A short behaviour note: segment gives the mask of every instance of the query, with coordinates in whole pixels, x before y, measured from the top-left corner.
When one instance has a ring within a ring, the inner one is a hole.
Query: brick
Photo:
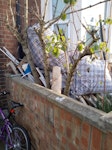
[[[87,138],[90,134],[90,126],[87,122],[83,122],[82,125],[82,134],[86,136]]]
[[[66,114],[64,110],[62,108],[60,111],[60,118],[64,120],[66,120]]]
[[[61,149],[59,150],[65,150],[67,149],[62,146],[64,145],[61,145]]]
[[[69,146],[69,150],[78,150],[74,144],[70,143]]]
[[[76,136],[75,141],[76,145],[79,145],[80,142],[78,138]]]
[[[66,135],[68,139],[71,139],[72,135],[72,129],[68,127],[66,127]]]
[[[88,141],[89,143],[87,136],[85,139],[85,136],[84,138],[82,134],[81,141],[81,146],[86,147],[84,148],[88,149]]]
[[[54,126],[57,130],[58,129],[60,128],[60,124],[59,119],[60,118],[56,117],[54,119]]]
[[[104,150],[112,150],[112,133],[109,133],[105,135],[104,144]]]
[[[92,147],[96,150],[100,150],[101,148],[101,144],[102,140],[101,142],[102,138],[102,134],[100,130],[94,127],[92,129],[92,140],[91,147]]]
[[[49,150],[101,150],[111,150],[112,146],[112,133],[106,133],[102,140],[102,133],[104,136],[104,133],[97,128],[93,127],[91,122],[91,125],[83,120],[80,119],[71,113],[70,117],[70,113],[58,106],[61,104],[56,105],[53,101],[51,103],[43,98],[42,96],[38,95],[38,91],[37,93],[29,88],[18,84],[14,81],[10,84],[10,86],[13,92],[12,94],[14,99],[16,98],[16,102],[17,101],[21,100],[21,102],[25,103],[25,107],[24,111],[21,112],[20,115],[18,114],[20,121],[18,122],[22,124],[26,127],[25,128],[29,130],[32,138],[31,137],[35,150],[37,147],[35,146],[39,145],[39,147],[39,149],[44,150],[44,149]],[[50,123],[48,117],[42,116],[43,113],[39,110],[41,106],[43,107],[44,105],[46,116],[52,114],[52,108],[54,111],[54,118],[55,124],[53,127]],[[30,108],[33,103],[35,104],[33,105],[37,105],[37,108],[33,107],[34,111],[30,109]],[[46,141],[44,142],[39,143],[39,141]],[[30,94],[28,95],[28,97],[26,93]],[[44,147],[42,144],[45,144]],[[91,130],[91,135],[90,133]],[[90,137],[90,142],[89,140]]]
[[[64,133],[64,126],[60,124],[60,128],[59,129],[62,133],[63,135]]]
[[[65,144],[67,143],[67,139],[63,136],[62,137],[62,143]]]
[[[74,120],[75,125],[77,126],[81,126],[82,121],[80,121],[82,120],[76,117]]]
[[[66,121],[72,122],[73,117],[72,116],[70,113],[66,113],[66,116],[65,114]]]

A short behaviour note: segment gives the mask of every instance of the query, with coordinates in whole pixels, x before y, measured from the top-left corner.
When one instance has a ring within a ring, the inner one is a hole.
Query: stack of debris
[[[99,63],[99,60],[93,62],[93,64],[85,59],[82,59],[80,62],[72,81],[70,89],[71,89],[70,97],[71,97],[85,105],[89,105],[93,107],[97,108],[98,104],[98,101],[102,106],[104,102],[104,94],[98,94],[101,93],[110,93],[112,90],[112,81],[108,71],[107,66],[104,69],[105,63],[106,62]],[[43,65],[44,67],[43,53],[41,45],[39,38],[35,32],[34,28],[38,28],[38,25],[35,24],[34,26],[30,27],[29,28],[27,32],[28,36],[28,41],[29,45],[28,45],[32,54],[33,60],[36,66],[36,69],[40,76],[40,79],[45,87],[46,87],[46,83],[43,74],[43,72],[41,72],[39,67],[44,70]],[[34,82],[34,78],[31,71],[29,64],[25,61],[23,59],[20,63],[5,47],[1,48],[0,47],[0,51],[6,55],[10,60],[11,61],[7,64],[7,68],[9,65],[12,69],[15,75],[21,74],[21,77],[31,81],[32,82]],[[61,54],[58,59],[50,55],[49,62],[52,69],[53,71],[53,67],[57,66],[61,68],[62,69],[56,68],[60,71],[58,72],[62,72],[62,80],[64,81],[61,81],[61,75],[57,75],[57,71],[55,69],[54,72],[55,76],[52,75],[53,78],[59,77],[59,82],[62,82],[62,88],[65,87],[63,84],[65,85],[66,79],[67,77],[65,67],[64,67],[66,59],[65,58],[65,54],[61,53]],[[76,58],[71,57],[73,56],[70,52],[69,57],[69,64],[73,64],[72,63]],[[54,89],[54,86],[58,85],[57,90],[61,89],[61,83],[57,84],[57,82],[55,79],[55,84],[53,85],[52,83],[52,89]],[[44,34],[48,35],[52,35],[53,33],[49,30]],[[109,104],[111,105],[111,98],[106,98]],[[106,70],[105,75],[104,74],[104,70]],[[53,79],[51,80],[54,81]]]
[[[7,65],[8,68],[10,66],[13,71],[15,75],[19,75],[17,74],[20,73],[19,76],[21,73],[21,77],[31,81],[31,82],[35,82],[34,81],[33,77],[31,73],[30,67],[27,62],[23,60],[20,62],[8,51],[10,50],[8,50],[5,47],[1,48],[0,47],[0,51],[4,53],[10,60],[10,61]],[[104,94],[100,94],[96,93],[98,94],[86,94],[80,95],[72,94],[72,96],[71,97],[80,102],[84,104],[85,105],[89,105],[96,108],[98,107],[98,101],[102,106],[102,104],[104,100]],[[39,69],[37,67],[37,70],[41,78],[41,81],[43,81],[45,87],[46,85],[44,77]],[[112,100],[111,95],[111,93],[109,98],[107,98],[108,103],[111,105],[112,105],[111,98]],[[21,65],[22,64],[24,65]],[[59,88],[58,89],[59,91]]]
[[[0,51],[6,55],[10,60],[9,63],[8,62],[6,66],[9,67],[9,65],[16,76],[21,74],[22,78],[25,78],[31,81],[32,82],[34,82],[34,79],[31,73],[31,70],[29,65],[26,60],[25,62],[24,59],[20,62],[11,54],[9,50],[4,47],[2,47],[1,49],[0,47]]]

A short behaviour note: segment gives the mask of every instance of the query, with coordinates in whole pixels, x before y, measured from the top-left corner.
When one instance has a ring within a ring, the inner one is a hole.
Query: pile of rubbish
[[[98,99],[97,96],[99,97],[102,102],[103,100],[103,93],[111,93],[112,91],[112,79],[106,63],[105,60],[100,60],[96,59],[92,61],[88,55],[87,57],[85,57],[80,61],[74,74],[70,88],[70,97],[71,97],[81,102],[86,105],[90,105],[94,107],[97,107],[97,103]],[[29,46],[37,72],[39,73],[41,81],[42,81],[44,86],[46,87],[46,84],[43,72],[44,72],[44,68],[43,53],[39,38],[35,32],[34,27],[36,27],[36,25],[29,28],[27,32],[28,34],[28,40]],[[32,82],[34,82],[34,78],[32,75],[30,67],[28,63],[26,63],[21,66],[19,61],[11,54],[9,50],[4,47],[0,49],[0,51],[6,55],[10,60],[10,62],[6,66],[10,66],[15,74],[16,75],[18,75],[18,69],[21,74],[22,78],[26,78]],[[49,60],[50,66],[52,69],[55,65],[61,68],[62,76],[62,88],[64,88],[67,77],[66,71],[64,66],[65,62],[65,56],[62,52],[58,58],[51,55],[49,56]],[[73,54],[73,50],[69,52],[68,53],[69,63],[72,63]],[[51,34],[53,33],[49,30],[44,34]]]

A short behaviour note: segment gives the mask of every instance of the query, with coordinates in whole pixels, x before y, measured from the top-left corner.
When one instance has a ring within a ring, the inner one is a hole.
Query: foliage
[[[76,4],[77,0],[64,0],[64,3],[69,4],[74,6]]]
[[[107,113],[111,111],[112,111],[112,96],[108,94],[104,96],[103,99],[101,97],[97,96],[97,98],[98,100],[96,104],[97,104],[97,109],[101,110]]]
[[[77,46],[77,48],[80,52],[84,50],[85,44],[84,42],[79,42]]]
[[[66,20],[67,15],[65,14],[67,13],[62,13],[61,16],[61,18],[63,21]]]
[[[99,42],[101,43],[96,43],[91,46],[90,49],[91,53],[94,53],[99,50],[106,52],[109,52],[109,50],[107,46],[107,43],[105,42]]]
[[[106,52],[110,51],[109,50],[107,46],[107,43],[105,42],[101,42],[99,45],[99,49],[104,51]]]
[[[103,22],[110,25],[112,25],[112,19],[111,18],[108,18]]]
[[[66,37],[65,37],[62,29],[59,29],[58,33],[59,32],[58,34],[54,33],[53,35],[45,37],[47,38],[46,46],[45,46],[47,53],[51,53],[55,56],[58,57],[59,55],[61,50],[63,50],[65,52],[67,49],[67,44]]]

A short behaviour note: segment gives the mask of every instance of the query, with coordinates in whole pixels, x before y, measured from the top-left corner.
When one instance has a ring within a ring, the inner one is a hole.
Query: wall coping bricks
[[[11,75],[7,75],[6,79],[7,83],[7,91],[9,89],[11,98],[15,101],[23,103],[24,107],[19,111],[16,117],[16,121],[20,124],[26,128],[31,138],[32,150],[89,150],[112,150],[112,112],[106,113],[90,106],[85,106],[81,103],[75,100],[64,95],[58,94],[49,89],[47,89],[39,85],[30,82],[30,81],[23,79],[19,76]]]
[[[61,94],[58,94],[53,91],[49,89],[47,89],[41,86],[30,82],[30,81],[22,79],[19,77],[13,77],[12,80],[18,84],[19,84],[28,88],[29,89],[34,91],[49,101],[73,114],[81,119],[81,120],[86,121],[98,128],[104,132],[105,129],[105,132],[110,131],[112,132],[112,112],[108,113],[106,113],[97,109],[93,108],[90,106],[88,106],[84,105],[76,100],[76,101],[73,99]]]

